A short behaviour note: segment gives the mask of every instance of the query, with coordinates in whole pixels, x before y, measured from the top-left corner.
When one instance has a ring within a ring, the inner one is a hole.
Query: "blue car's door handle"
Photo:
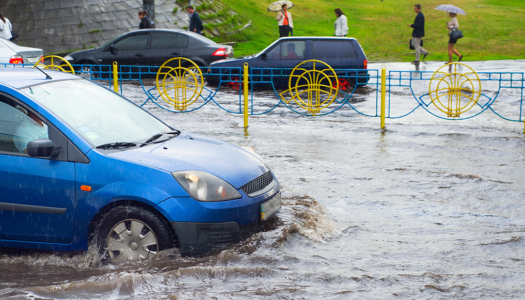
[[[139,53],[140,54],[136,54],[135,56],[140,58],[141,57],[145,56],[143,55]]]
[[[174,52],[169,55],[177,55],[177,56],[181,54],[177,52]]]

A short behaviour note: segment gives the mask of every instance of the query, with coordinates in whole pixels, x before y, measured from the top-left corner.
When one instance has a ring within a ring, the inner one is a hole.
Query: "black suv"
[[[275,88],[284,88],[288,85],[289,75],[292,69],[305,60],[319,60],[326,63],[336,70],[339,80],[340,88],[345,89],[358,83],[360,87],[368,83],[367,60],[366,55],[357,40],[353,38],[333,37],[285,37],[277,40],[261,52],[257,54],[243,58],[213,62],[206,77],[209,86],[218,86],[221,75],[224,84],[232,85],[231,81],[238,80],[236,76],[218,74],[228,74],[240,71],[223,69],[222,68],[242,68],[244,63],[248,63],[249,68],[262,68],[256,72],[252,70],[252,82],[273,80]],[[308,69],[314,67],[311,63],[302,67]],[[260,74],[265,75],[272,74],[275,76],[256,76]]]
[[[120,65],[129,65],[160,66],[166,61],[172,58],[179,57],[187,58],[193,61],[198,65],[202,67],[208,66],[215,61],[233,57],[233,50],[231,46],[221,45],[201,35],[188,31],[165,29],[144,29],[125,34],[113,40],[98,48],[80,51],[72,53],[64,58],[72,64],[89,64],[110,65],[115,61]]]

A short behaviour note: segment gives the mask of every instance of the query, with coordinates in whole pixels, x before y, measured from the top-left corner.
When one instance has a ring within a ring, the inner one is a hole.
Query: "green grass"
[[[419,1],[411,0],[332,0],[296,0],[292,9],[295,36],[332,36],[334,32],[335,8],[341,8],[348,18],[349,32],[348,36],[355,37],[361,44],[371,62],[390,61],[410,61],[414,59],[413,50],[409,50],[408,45],[412,30],[407,25],[414,22],[413,5]],[[458,20],[465,37],[459,40],[455,48],[465,55],[465,60],[515,59],[525,58],[525,0],[455,0],[450,3],[462,8],[467,12],[467,16],[458,15]],[[269,3],[256,0],[239,1],[235,0],[221,0],[224,4],[239,13],[242,18],[252,20],[252,27],[236,37],[246,41],[235,46],[235,56],[242,56],[259,52],[278,38],[278,27],[275,19],[276,13],[268,12],[266,8]],[[446,3],[441,0],[421,1],[426,20],[424,46],[430,53],[429,60],[448,60],[447,46],[448,34],[446,23],[449,19],[445,12],[435,10],[434,7]],[[216,38],[218,42],[229,40],[233,37]]]

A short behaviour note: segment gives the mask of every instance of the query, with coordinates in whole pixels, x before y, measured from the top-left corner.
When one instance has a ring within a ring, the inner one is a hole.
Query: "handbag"
[[[463,35],[462,31],[455,29],[454,28],[450,34],[450,36],[451,38],[456,40],[462,38],[463,36]]]
[[[11,31],[12,37],[10,40],[12,41],[19,37],[19,36],[16,32],[12,32]]]
[[[409,49],[411,50],[415,50],[415,47],[413,45],[413,39],[410,39],[409,44]],[[423,40],[421,40],[420,45],[422,48],[423,46]]]

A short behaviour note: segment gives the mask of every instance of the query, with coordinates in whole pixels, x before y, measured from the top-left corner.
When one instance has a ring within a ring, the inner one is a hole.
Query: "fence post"
[[[114,61],[113,64],[113,80],[114,90],[117,94],[119,92],[118,89],[118,65],[116,61]]]
[[[244,92],[244,128],[247,128],[248,126],[248,115],[249,117],[248,103],[249,99],[248,98],[248,63],[244,63],[244,78],[243,82]]]
[[[386,66],[382,66],[381,77],[381,121],[380,128],[383,129],[385,128],[385,120],[386,114],[385,116],[386,106]]]

